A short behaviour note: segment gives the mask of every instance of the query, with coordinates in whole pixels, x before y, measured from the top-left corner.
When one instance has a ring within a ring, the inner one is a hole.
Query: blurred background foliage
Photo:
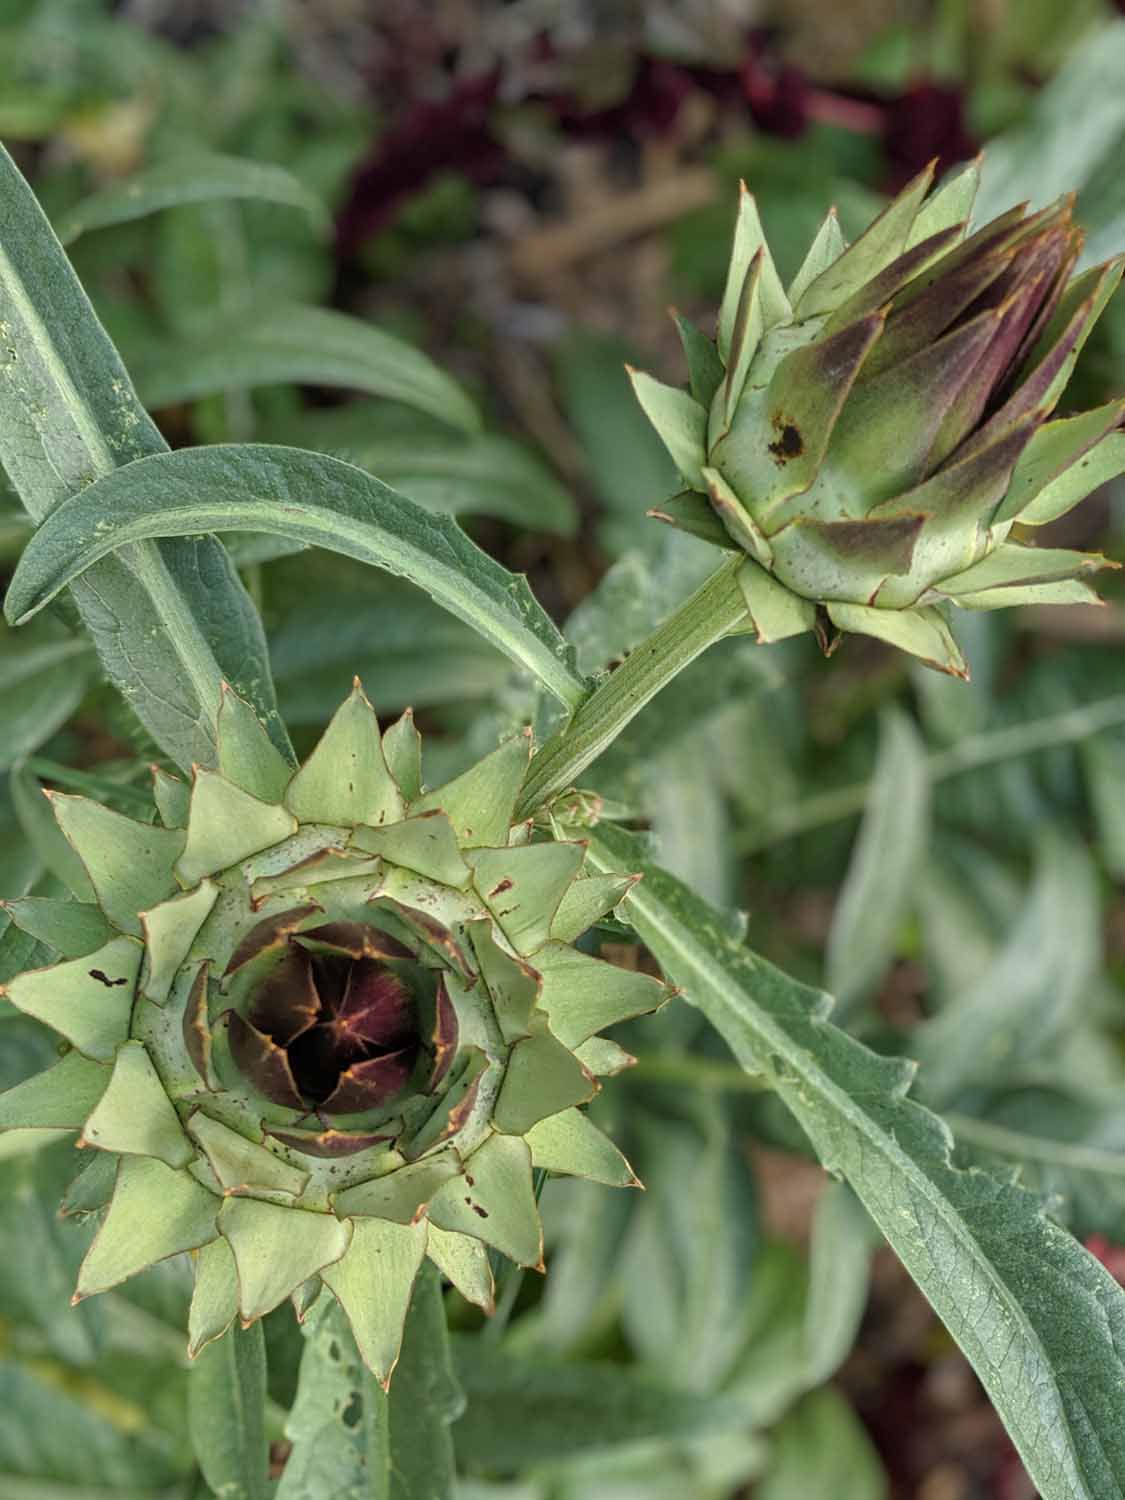
[[[719,302],[739,177],[756,192],[782,274],[792,271],[830,201],[851,234],[933,156],[944,170],[988,147],[980,217],[1075,190],[1090,262],[1125,247],[1125,23],[1101,0],[419,0],[0,0],[0,134],[32,181],[168,442],[283,441],[349,457],[425,506],[457,514],[478,543],[529,578],[592,674],[610,668],[710,570],[707,549],[645,517],[675,480],[623,377],[624,360],[681,378],[670,303],[706,323]],[[1111,1269],[1125,1270],[1125,596],[1110,580],[1106,608],[966,615],[972,685],[940,678],[856,636],[827,664],[806,638],[766,650],[732,639],[678,679],[583,779],[615,810],[650,828],[662,862],[740,921],[758,952],[839,996],[839,1017],[873,1046],[921,1059],[917,1093],[951,1123],[960,1160],[1021,1173]],[[639,1060],[599,1106],[648,1186],[641,1196],[566,1181],[545,1189],[551,1277],[506,1282],[497,1319],[483,1332],[468,1306],[452,1308],[467,1411],[453,1429],[467,1500],[806,1500],[1030,1500],[1034,1494],[972,1375],[844,1186],[824,1180],[795,1128],[684,1004],[620,1030]],[[190,1272],[173,1261],[117,1292],[70,1309],[72,1274],[95,1224],[79,1200],[54,1215],[74,1150],[58,1144],[0,1162],[0,1493],[15,1500],[204,1496],[185,1428],[182,1328]],[[305,748],[358,671],[380,713],[414,704],[426,729],[434,783],[543,708],[503,658],[413,588],[342,560],[248,534],[230,544],[267,625],[282,710]],[[95,656],[62,610],[0,640],[0,883],[7,895],[63,893],[67,858],[38,787],[86,790],[135,817],[151,815],[148,764],[159,756],[98,676]],[[1125,301],[1119,298],[1087,346],[1068,400],[1089,407],[1125,389]],[[1125,556],[1125,489],[1118,481],[1057,527],[1053,542]],[[299,1340],[286,1309],[268,1320],[275,1468],[281,1474]],[[3,1010],[2,1082],[30,1074],[50,1051],[44,1031]],[[0,569],[9,574],[28,529],[0,475]],[[2,919],[0,979],[53,955]],[[620,964],[650,963],[624,928],[600,934]]]

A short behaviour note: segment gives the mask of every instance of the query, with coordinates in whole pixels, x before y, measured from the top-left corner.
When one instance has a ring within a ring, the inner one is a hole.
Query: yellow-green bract
[[[1097,486],[1125,470],[1125,400],[1050,421],[1089,332],[1121,279],[1124,256],[1070,279],[1082,243],[1068,199],[1029,216],[1022,205],[968,235],[979,170],[971,166],[927,199],[933,166],[908,185],[850,248],[830,212],[792,283],[781,286],[752,198],[743,190],[716,344],[681,320],[680,329],[691,372],[691,393],[634,373],[637,395],[690,487],[652,514],[725,547],[743,549],[751,560],[739,575],[760,640],[775,640],[816,627],[818,605],[836,628],[881,638],[956,676],[968,676],[943,608],[992,609],[1027,603],[1098,602],[1085,577],[1107,563],[1098,555],[1032,545],[1027,532],[1066,513]]]
[[[196,770],[191,786],[158,772],[154,792],[161,822],[141,824],[81,797],[53,796],[56,819],[82,862],[95,900],[10,902],[11,918],[60,950],[57,964],[17,976],[4,990],[14,1006],[51,1026],[68,1045],[57,1065],[0,1096],[0,1130],[75,1131],[94,1156],[74,1191],[83,1208],[109,1204],[78,1277],[78,1298],[108,1289],[157,1260],[190,1250],[196,1267],[188,1345],[194,1354],[238,1318],[249,1323],[291,1296],[302,1315],[325,1283],[349,1317],[364,1361],[385,1384],[396,1361],[413,1282],[426,1255],[464,1295],[487,1310],[493,1306],[489,1246],[526,1266],[542,1267],[542,1236],[532,1179],[536,1167],[628,1187],[632,1169],[581,1108],[630,1059],[598,1030],[661,1005],[668,994],[660,980],[613,967],[575,948],[574,941],[624,897],[633,878],[585,872],[585,843],[539,839],[512,814],[530,756],[530,736],[519,734],[436,792],[422,789],[420,739],[409,713],[382,733],[358,682],[303,765],[293,772],[244,701],[224,691],[218,768]]]

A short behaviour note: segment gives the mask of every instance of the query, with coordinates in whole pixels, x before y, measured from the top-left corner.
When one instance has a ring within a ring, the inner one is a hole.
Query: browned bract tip
[[[228,979],[248,963],[271,949],[280,949],[287,944],[289,938],[308,917],[323,910],[319,903],[311,902],[267,917],[250,929],[238,943],[223,973],[223,980]]]

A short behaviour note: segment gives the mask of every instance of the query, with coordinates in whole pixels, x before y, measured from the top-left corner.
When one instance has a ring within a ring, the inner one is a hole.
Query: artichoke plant
[[[612,966],[574,947],[575,940],[624,897],[632,877],[583,873],[584,843],[536,840],[531,824],[511,825],[531,739],[519,734],[436,792],[421,787],[420,738],[408,713],[383,733],[358,683],[296,773],[277,753],[251,709],[227,689],[220,712],[218,769],[195,769],[192,784],[156,772],[157,823],[139,823],[81,797],[52,795],[57,822],[81,862],[84,901],[28,899],[7,904],[12,919],[60,952],[53,966],[17,976],[4,990],[15,1007],[51,1026],[64,1042],[59,1062],[0,1097],[0,1128],[79,1133],[78,1144],[93,1150],[64,1207],[107,1210],[78,1275],[77,1299],[108,1289],[158,1260],[190,1250],[196,1270],[188,1338],[193,1354],[239,1319],[249,1324],[291,1296],[302,1315],[325,1283],[351,1322],[364,1362],[386,1384],[396,1360],[413,1282],[426,1255],[465,1296],[488,1310],[494,1297],[489,1247],[530,1268],[543,1265],[534,1168],[581,1175],[615,1186],[636,1182],[627,1163],[582,1110],[604,1077],[631,1060],[598,1030],[661,1005],[668,992],[658,979]]]
[[[690,487],[653,515],[751,558],[741,577],[752,622],[763,641],[829,626],[879,637],[954,675],[968,675],[943,608],[990,609],[1025,603],[1098,602],[1085,577],[1106,563],[1099,555],[1034,545],[1031,530],[1064,515],[1097,485],[1125,470],[1124,400],[1051,421],[1082,346],[1121,278],[1124,256],[1071,278],[1083,242],[1068,198],[1035,214],[1020,206],[967,234],[979,172],[970,167],[927,200],[933,166],[909,184],[850,247],[830,212],[790,286],[782,288],[752,198],[743,190],[716,343],[680,321],[691,377],[691,394],[632,372],[638,396]]]

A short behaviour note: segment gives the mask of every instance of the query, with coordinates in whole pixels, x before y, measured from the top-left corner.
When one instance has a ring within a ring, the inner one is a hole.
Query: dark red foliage
[[[356,170],[336,225],[338,252],[344,256],[352,254],[364,240],[387,225],[405,200],[421,192],[441,172],[455,172],[483,185],[498,178],[506,161],[505,148],[492,132],[490,117],[500,85],[501,71],[497,66],[488,73],[459,81],[441,101],[420,100],[413,105],[393,128],[381,135],[371,156]]]
[[[969,132],[965,119],[963,97],[960,88],[927,81],[921,81],[886,102],[883,135],[890,169],[889,192],[897,192],[931,160],[937,157],[939,175],[949,168],[976,155],[980,147]]]

